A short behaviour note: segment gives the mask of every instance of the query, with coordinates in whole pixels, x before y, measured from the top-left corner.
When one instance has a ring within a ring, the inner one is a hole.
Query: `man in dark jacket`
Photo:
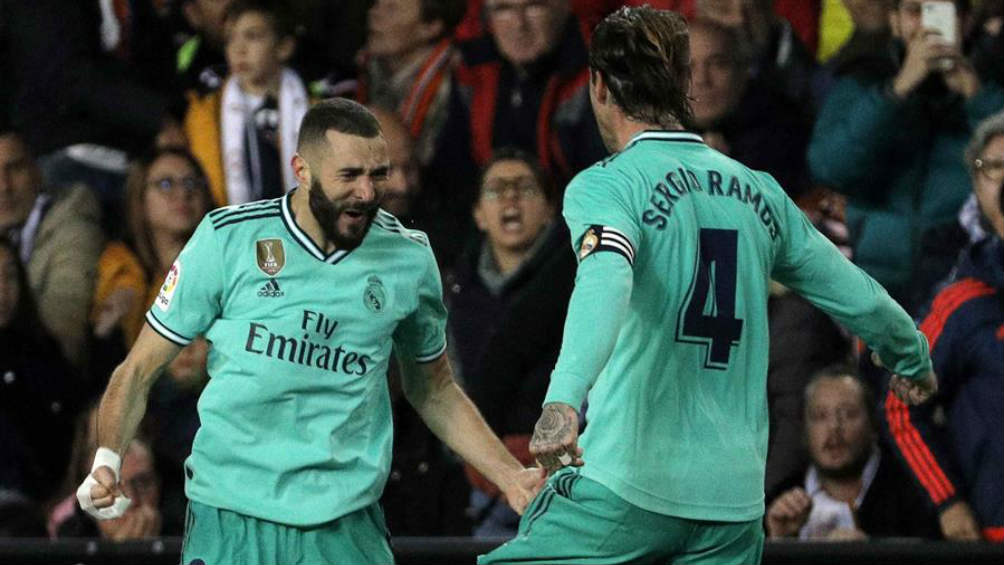
[[[560,346],[565,314],[574,279],[575,257],[567,242],[567,233],[553,220],[556,194],[534,159],[520,150],[500,149],[486,167],[473,216],[484,237],[462,257],[452,278],[448,282],[451,337],[465,387],[489,424],[519,460],[529,463],[529,440]],[[500,502],[497,490],[481,477],[471,472],[467,473],[476,491],[472,495],[476,535],[502,535],[514,533],[519,517]]]
[[[965,249],[947,285],[937,293],[919,327],[929,340],[933,365],[941,383],[937,398],[925,407],[907,407],[889,394],[884,403],[885,426],[894,445],[933,504],[938,508],[941,529],[947,539],[961,540],[986,539],[1004,543],[1004,408],[1004,243],[1004,213],[1000,208],[1004,166],[1004,111],[986,120],[977,130],[966,153],[973,179],[973,185],[989,236]]]
[[[913,484],[907,479],[895,458],[883,454],[879,447],[871,393],[866,384],[846,369],[831,367],[816,374],[805,389],[805,433],[812,463],[806,471],[792,478],[787,490],[770,502],[766,517],[767,532],[771,538],[798,537],[802,539],[865,539],[869,537],[899,537],[906,536],[937,537],[937,527],[933,513]]]

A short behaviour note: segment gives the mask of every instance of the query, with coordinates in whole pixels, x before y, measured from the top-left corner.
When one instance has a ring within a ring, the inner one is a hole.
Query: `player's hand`
[[[122,517],[131,502],[123,493],[120,487],[117,483],[114,471],[109,466],[100,466],[87,476],[77,490],[77,497],[82,509],[94,517],[102,520]]]
[[[534,498],[546,482],[547,474],[544,468],[537,467],[529,467],[518,472],[510,485],[503,489],[507,502],[517,514],[522,515],[529,502]]]
[[[934,395],[938,389],[937,378],[933,372],[930,372],[918,380],[910,379],[899,375],[893,374],[890,379],[890,390],[903,402],[908,405],[916,405],[924,403]],[[871,357],[874,364],[879,367],[886,368],[877,353],[873,352]]]
[[[981,539],[979,528],[972,510],[966,502],[958,501],[945,508],[939,515],[939,523],[941,531],[946,540],[955,541],[977,541]]]
[[[542,414],[535,426],[534,433],[529,446],[531,454],[535,457],[537,461],[549,474],[565,466],[580,466],[584,463],[582,458],[583,450],[577,446],[578,434],[578,414],[572,406],[562,403],[548,403],[543,408]]]
[[[797,487],[783,493],[773,501],[767,512],[767,530],[771,539],[795,536],[806,522],[812,507],[812,500],[802,488]]]

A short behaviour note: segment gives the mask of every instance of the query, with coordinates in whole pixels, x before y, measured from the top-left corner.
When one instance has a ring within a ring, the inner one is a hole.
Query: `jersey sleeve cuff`
[[[156,317],[152,311],[148,311],[145,318],[147,322],[153,330],[166,339],[180,346],[186,346],[194,340],[176,332],[160,321]]]
[[[574,376],[567,374],[560,374],[556,372],[552,373],[551,382],[542,404],[557,403],[563,403],[571,406],[578,412],[583,404],[587,395],[589,384]]]
[[[441,347],[440,347],[431,353],[416,356],[415,360],[419,363],[426,363],[434,361],[440,357],[445,353],[447,346],[446,342],[444,341]]]

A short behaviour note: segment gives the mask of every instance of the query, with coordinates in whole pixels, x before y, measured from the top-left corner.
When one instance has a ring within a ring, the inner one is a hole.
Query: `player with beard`
[[[119,483],[120,457],[142,418],[149,388],[182,347],[201,334],[211,343],[208,363],[209,381],[199,401],[200,427],[185,465],[187,495],[190,501],[183,552],[183,563],[268,563],[285,562],[392,563],[379,499],[390,470],[392,423],[386,375],[392,347],[400,363],[404,393],[434,433],[499,487],[515,510],[522,511],[543,481],[539,469],[525,469],[496,438],[454,380],[445,353],[445,311],[436,261],[424,234],[407,229],[378,206],[391,166],[378,122],[363,106],[341,98],[317,104],[305,115],[292,164],[299,186],[284,197],[217,209],[205,217],[171,269],[131,352],[114,372],[101,403],[98,419],[98,449],[91,473],[76,492],[83,508],[103,520],[120,516],[129,504]]]
[[[771,502],[766,517],[767,534],[772,538],[797,537],[804,539],[864,539],[869,537],[902,536],[936,537],[937,523],[934,514],[908,479],[894,458],[879,449],[873,396],[867,385],[846,368],[830,367],[815,374],[805,389],[805,433],[811,464],[804,474],[794,478],[791,484],[797,484]]]

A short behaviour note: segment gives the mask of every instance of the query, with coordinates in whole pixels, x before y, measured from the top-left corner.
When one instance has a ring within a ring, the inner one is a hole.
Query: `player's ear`
[[[602,73],[596,70],[590,69],[590,78],[589,85],[592,97],[598,104],[606,104],[609,93],[607,86]]]
[[[295,177],[299,186],[304,187],[309,187],[311,183],[311,173],[309,165],[304,157],[298,152],[292,157],[291,164]]]

